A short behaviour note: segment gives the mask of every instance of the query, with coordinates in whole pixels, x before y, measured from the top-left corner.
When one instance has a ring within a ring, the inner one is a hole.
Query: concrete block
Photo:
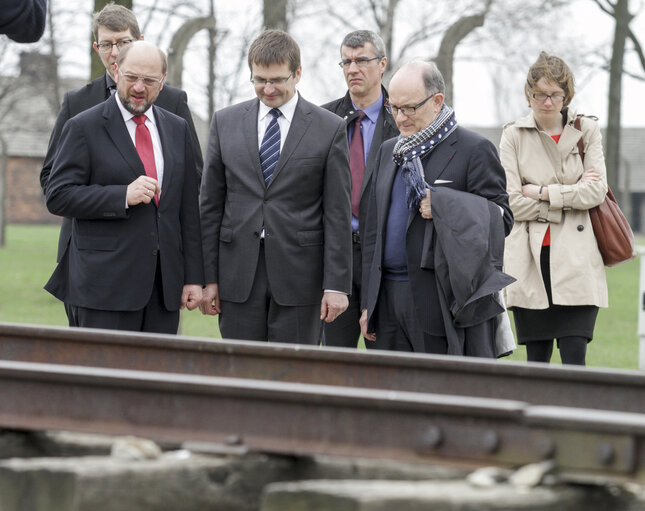
[[[14,459],[0,462],[0,510],[5,511],[170,511],[178,510],[205,511],[257,511],[262,488],[269,482],[290,480],[292,475],[292,461],[253,455],[242,459],[231,459],[191,455],[188,451],[166,452],[158,459],[135,461],[106,457],[48,458]]]
[[[571,487],[539,487],[528,489],[518,489],[506,484],[488,488],[476,488],[464,481],[415,481],[331,481],[325,480],[294,483],[274,483],[266,487],[262,500],[260,511],[426,511],[430,509],[434,511],[578,511],[582,510],[605,511],[619,511],[627,508],[623,499],[611,495],[601,488]]]

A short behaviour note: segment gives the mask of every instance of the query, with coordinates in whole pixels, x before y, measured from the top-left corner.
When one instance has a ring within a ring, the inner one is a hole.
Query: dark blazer
[[[257,128],[259,100],[254,99],[217,111],[212,120],[200,199],[206,283],[219,283],[220,299],[240,303],[248,299],[254,279],[260,250],[260,236],[263,226],[265,231],[264,249],[267,272],[272,294],[278,304],[288,306],[313,305],[320,302],[324,288],[349,293],[351,289],[351,179],[345,123],[342,119],[310,103],[300,96],[288,134],[269,185],[265,186],[260,165]]]
[[[67,120],[88,109],[105,101],[110,95],[107,89],[106,73],[81,88],[65,93],[62,105],[58,115],[50,138],[47,152],[40,175],[40,180],[43,193],[46,193],[49,178],[57,148],[58,148],[63,128]],[[187,104],[187,94],[182,90],[165,85],[155,102],[155,106],[165,109],[185,119],[188,124],[194,159],[199,179],[201,178],[203,159],[191,114]],[[69,243],[71,232],[71,222],[64,217],[61,227],[58,250],[57,261],[60,261]]]
[[[46,10],[47,12],[46,0],[3,0],[0,10],[0,34],[5,34],[11,39],[17,42],[29,43],[38,41],[44,32],[46,21]]]
[[[388,99],[388,94],[386,89],[382,86],[383,100],[383,104],[373,135],[372,141],[366,162],[365,173],[361,191],[361,197],[359,205],[359,229],[362,230],[367,212],[367,207],[369,199],[369,189],[371,185],[373,170],[377,161],[377,157],[381,144],[385,141],[399,135],[399,131],[392,116],[384,106]],[[348,126],[358,118],[358,113],[354,108],[348,91],[345,96],[321,106],[323,108],[332,112],[343,118]]]
[[[142,309],[150,299],[159,256],[165,307],[171,311],[178,310],[184,284],[203,284],[203,274],[198,202],[198,189],[193,148],[187,122],[174,114],[153,106],[164,158],[164,171],[159,206],[154,203],[136,205],[126,209],[126,187],[145,172],[115,99],[113,96],[107,101],[75,116],[64,127],[47,188],[47,208],[54,214],[72,218],[72,235],[69,248],[45,288],[65,303],[99,310],[126,311]]]
[[[505,175],[494,145],[483,137],[471,131],[459,127],[423,160],[426,182],[431,186],[443,186],[481,196],[500,206],[503,212],[505,235],[509,233],[513,223],[513,217],[508,204]],[[363,285],[361,309],[368,309],[369,331],[373,331],[373,315],[378,298],[382,279],[382,267],[384,240],[394,178],[398,169],[394,164],[392,155],[396,140],[392,139],[382,145],[374,175],[366,225],[363,230]],[[410,211],[406,236],[406,248],[409,278],[419,319],[424,331],[432,335],[445,335],[438,299],[434,272],[421,268],[427,222],[416,209]]]

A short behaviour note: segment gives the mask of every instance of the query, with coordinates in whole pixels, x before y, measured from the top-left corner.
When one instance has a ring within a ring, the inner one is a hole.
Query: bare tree
[[[449,104],[454,104],[453,79],[453,72],[455,53],[457,47],[462,41],[466,37],[472,32],[483,25],[487,14],[492,3],[492,0],[487,0],[482,12],[478,14],[467,16],[462,16],[450,26],[443,35],[435,61],[444,78],[446,88],[445,93],[445,102]]]
[[[605,147],[608,184],[613,190],[618,190],[618,179],[621,159],[620,152],[621,126],[621,108],[623,75],[627,73],[625,62],[625,58],[627,42],[631,41],[634,51],[638,57],[644,73],[645,73],[645,57],[639,41],[629,26],[634,16],[629,9],[629,0],[593,0],[600,8],[604,12],[611,16],[615,21],[615,26],[611,58],[609,68],[608,115]],[[645,80],[645,74],[640,76],[633,74],[632,76]]]
[[[263,0],[263,11],[264,27],[268,29],[278,29],[288,31],[289,26],[288,19],[288,0]]]

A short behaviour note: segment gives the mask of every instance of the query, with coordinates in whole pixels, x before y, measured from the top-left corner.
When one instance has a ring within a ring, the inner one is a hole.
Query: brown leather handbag
[[[613,266],[633,259],[636,255],[634,244],[634,236],[631,228],[626,218],[622,212],[609,186],[604,202],[589,210],[589,214],[600,253],[606,266]],[[579,152],[584,163],[584,145],[581,137],[578,142]],[[578,115],[574,124],[577,129],[581,131],[580,115]]]

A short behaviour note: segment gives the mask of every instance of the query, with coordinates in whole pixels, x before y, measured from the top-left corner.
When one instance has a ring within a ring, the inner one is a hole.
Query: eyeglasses
[[[363,68],[367,66],[369,62],[375,60],[379,60],[385,58],[382,56],[371,57],[373,58],[363,57],[358,57],[354,59],[345,59],[341,60],[338,64],[341,68],[346,69],[350,67],[352,63],[356,63],[359,68]]]
[[[565,98],[565,94],[558,93],[549,95],[544,93],[531,93],[532,97],[537,101],[541,102],[545,102],[547,98],[550,98],[553,104],[558,104],[563,102]]]
[[[151,87],[158,86],[163,81],[164,77],[158,78],[160,79],[150,77],[140,76],[122,72],[118,75],[123,77],[127,83],[132,85],[136,84],[140,79],[146,87]]]
[[[125,40],[118,41],[114,43],[108,42],[97,43],[97,48],[100,53],[110,53],[114,45],[120,50],[127,45],[133,42],[135,39],[127,39]]]
[[[257,87],[264,87],[269,84],[273,86],[282,86],[293,76],[293,72],[286,77],[279,77],[268,80],[263,78],[257,77],[253,77],[249,80]]]
[[[414,116],[417,110],[421,107],[435,95],[437,94],[437,91],[416,105],[414,106],[404,106],[400,107],[395,105],[390,104],[388,100],[385,106],[388,112],[394,116],[392,117],[397,117],[399,112],[408,117]]]

